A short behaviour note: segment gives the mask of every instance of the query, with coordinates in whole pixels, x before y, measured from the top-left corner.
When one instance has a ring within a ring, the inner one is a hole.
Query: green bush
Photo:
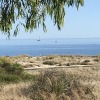
[[[36,76],[30,75],[32,74],[22,73],[24,74],[20,74],[22,75],[20,76],[23,81],[30,81],[34,80]]]
[[[21,75],[22,74],[24,70],[21,65],[20,65],[16,63],[17,64],[13,64],[12,67],[12,74]]]
[[[19,76],[6,74],[2,74],[1,76],[0,74],[0,83],[13,83],[11,82],[15,83],[21,81],[21,78]]]
[[[31,75],[24,72],[24,70],[20,64],[10,62],[8,59],[4,58],[0,59],[0,83],[10,83],[15,82],[15,83],[20,81],[24,81],[33,80],[34,78],[35,77]]]

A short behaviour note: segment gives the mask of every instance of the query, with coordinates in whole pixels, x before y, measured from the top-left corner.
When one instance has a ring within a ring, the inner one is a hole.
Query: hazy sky
[[[47,33],[44,33],[42,29],[43,28],[40,28],[36,30],[34,30],[31,34],[29,33],[25,33],[23,29],[20,30],[20,33],[16,38],[14,37],[10,39],[35,39],[39,37],[44,38],[100,38],[100,0],[84,0],[85,2],[85,4],[82,8],[81,6],[77,12],[77,9],[74,7],[66,8],[66,14],[64,24],[64,26],[63,26],[61,31],[58,31],[57,27],[53,24],[49,17],[48,16],[46,21],[47,25],[47,31],[48,29]],[[0,34],[0,39],[6,38],[6,36]]]

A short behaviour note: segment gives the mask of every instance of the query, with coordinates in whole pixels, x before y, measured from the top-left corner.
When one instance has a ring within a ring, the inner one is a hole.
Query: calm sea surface
[[[81,40],[83,39],[58,39],[54,40],[56,39],[52,39],[48,40],[39,40],[41,41],[33,40],[0,40],[0,56],[13,56],[20,55],[24,54],[32,56],[49,55],[55,54],[56,56],[56,54],[61,55],[100,55],[100,39],[91,40],[85,39]]]

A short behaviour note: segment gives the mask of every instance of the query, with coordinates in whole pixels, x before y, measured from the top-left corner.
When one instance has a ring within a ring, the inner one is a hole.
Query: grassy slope
[[[58,87],[58,88],[57,88],[53,90],[57,90],[57,91],[50,93],[47,92],[45,93],[44,90],[43,89],[41,90],[36,90],[38,89],[33,87],[37,85],[41,87],[41,88],[43,87],[47,87],[48,85],[52,79],[47,77],[46,77],[47,79],[47,80],[45,79],[43,75],[45,75],[42,73],[39,77],[38,81],[37,79],[36,82],[36,83],[31,85],[28,83],[24,83],[12,84],[9,86],[10,85],[2,86],[0,88],[0,95],[2,98],[2,100],[7,100],[9,97],[9,100],[13,99],[14,100],[30,100],[30,96],[33,100],[37,100],[35,99],[30,95],[33,95],[31,89],[34,89],[36,91],[34,92],[39,91],[37,92],[41,94],[44,99],[42,100],[46,100],[47,98],[45,97],[49,95],[49,99],[51,100],[58,100],[58,95],[56,94],[59,89],[59,88],[59,86],[57,86],[53,85],[56,87]],[[89,67],[79,67],[75,68],[63,69],[68,73],[70,73],[74,78],[75,76],[78,82],[79,80],[81,84],[82,83],[80,88],[84,90],[84,87],[90,86],[89,87],[90,92],[89,93],[93,92],[95,96],[97,96],[96,100],[100,100],[100,95],[99,97],[100,89],[100,68],[97,66],[91,67],[91,66]],[[60,96],[62,97],[67,96],[67,99],[65,100],[70,100],[70,96],[68,95],[66,95],[62,92]],[[78,99],[72,99],[75,100],[81,100],[79,94],[77,94],[77,90],[75,93],[74,91],[74,97],[76,92],[76,94]],[[5,72],[4,68],[0,67],[1,68],[1,73],[6,73],[7,75],[6,70]],[[25,93],[23,95],[23,89],[24,91],[25,92],[25,90],[28,95],[27,94],[27,97]],[[42,79],[43,83],[43,86],[41,86],[41,80],[39,79]],[[12,67],[16,66],[12,64],[12,62],[10,63]],[[55,79],[60,81],[59,79],[53,78],[53,81],[55,81]],[[9,73],[7,74],[9,75],[13,76],[13,74]],[[44,84],[46,81],[50,81],[45,84]],[[85,100],[89,100],[89,98],[87,99],[82,99]],[[11,81],[5,81],[8,83]],[[1,64],[0,66],[2,65],[1,60],[0,64]],[[21,78],[19,75],[18,73],[18,77]],[[70,79],[70,77],[66,77],[69,79]],[[21,81],[24,79],[22,78],[20,81]],[[48,76],[47,74],[45,73],[46,76]],[[8,62],[6,63],[9,63],[9,61],[7,60]],[[51,75],[52,75],[54,74],[50,74],[49,76]],[[55,99],[50,99],[51,98],[53,98]],[[48,90],[49,92],[49,89],[47,88]],[[91,97],[90,100],[92,100]],[[70,94],[72,95],[71,92]],[[75,85],[74,83],[73,85]],[[62,89],[61,87],[60,89]],[[28,90],[28,94],[27,92]],[[46,93],[48,93],[47,95]],[[78,97],[79,95],[79,99]],[[49,75],[49,72],[48,73]],[[65,81],[65,78],[64,79]],[[71,82],[70,83],[71,85]],[[69,99],[68,98],[69,96]]]

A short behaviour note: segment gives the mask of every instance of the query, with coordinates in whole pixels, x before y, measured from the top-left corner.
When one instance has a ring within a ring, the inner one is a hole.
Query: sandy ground
[[[8,57],[8,58],[12,60],[14,62],[16,62],[20,64],[25,68],[36,68],[43,67],[43,68],[48,66],[49,67],[55,66],[57,67],[61,66],[59,67],[64,66],[88,66],[86,65],[90,66],[95,66],[93,65],[98,66],[100,65],[100,56],[77,56],[79,55],[73,56],[71,55],[67,56],[69,55],[63,56],[57,55],[51,56],[53,55],[49,56],[45,56],[33,57],[25,55],[20,55],[22,56]]]

